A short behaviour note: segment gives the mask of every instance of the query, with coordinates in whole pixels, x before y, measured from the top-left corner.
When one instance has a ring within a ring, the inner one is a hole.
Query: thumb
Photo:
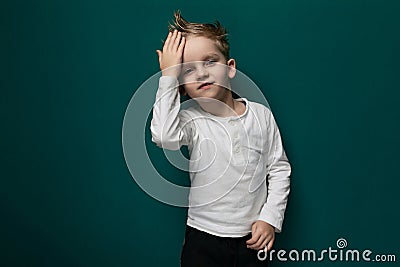
[[[160,50],[156,50],[157,56],[158,54],[159,59],[161,59],[162,53]]]

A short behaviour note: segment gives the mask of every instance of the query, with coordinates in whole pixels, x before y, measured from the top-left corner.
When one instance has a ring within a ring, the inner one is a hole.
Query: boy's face
[[[235,59],[226,60],[214,41],[208,38],[200,36],[187,36],[183,56],[182,68],[179,80],[183,85],[186,93],[193,99],[200,97],[219,99],[223,99],[229,91],[225,88],[230,88],[229,79],[234,77],[236,72]]]

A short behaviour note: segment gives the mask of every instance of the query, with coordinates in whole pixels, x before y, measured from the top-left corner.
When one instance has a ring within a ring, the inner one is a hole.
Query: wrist
[[[163,68],[161,69],[162,75],[165,76],[175,76],[173,77],[178,78],[180,73],[180,65],[174,65],[169,67]]]
[[[175,73],[167,72],[163,72],[162,70],[162,76],[166,76],[173,77],[177,79],[179,78],[177,77],[180,76]]]

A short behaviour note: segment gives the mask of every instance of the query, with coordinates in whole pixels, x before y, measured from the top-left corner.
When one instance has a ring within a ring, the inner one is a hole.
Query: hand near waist
[[[270,251],[273,245],[275,238],[275,228],[271,225],[266,222],[261,220],[258,220],[252,224],[252,238],[246,241],[247,247],[256,250],[260,250],[265,248],[266,246],[268,251]]]

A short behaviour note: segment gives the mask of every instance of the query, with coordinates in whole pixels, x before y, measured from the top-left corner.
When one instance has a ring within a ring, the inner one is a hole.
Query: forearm
[[[178,92],[178,82],[175,77],[167,76],[162,76],[159,81],[159,87],[156,94],[156,99],[153,108],[153,116],[150,127],[152,136],[152,141],[157,144],[157,146],[172,150],[178,150],[180,146],[187,143],[186,139],[187,135],[182,126],[182,117],[179,113],[180,109],[180,96]]]
[[[288,197],[290,190],[290,178],[291,168],[286,156],[283,151],[283,154],[279,161],[277,161],[271,169],[267,177],[268,180],[267,195],[266,201],[261,210],[259,219],[265,221],[274,226],[276,232],[281,232],[284,218],[284,214],[286,209]]]
[[[272,113],[269,111],[267,115],[269,126],[269,130],[268,134],[270,142],[268,162],[266,167],[270,170],[267,173],[267,196],[266,201],[260,213],[260,220],[265,221],[274,226],[276,232],[281,232],[284,218],[284,214],[286,209],[288,197],[290,190],[290,184],[291,166],[284,150],[279,130]]]

